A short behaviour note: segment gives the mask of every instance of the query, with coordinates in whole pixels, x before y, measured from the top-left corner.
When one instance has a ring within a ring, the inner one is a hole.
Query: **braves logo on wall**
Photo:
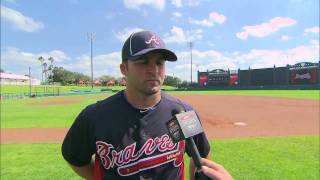
[[[107,170],[111,168],[116,168],[119,175],[124,176],[128,176],[133,175],[141,171],[149,169],[165,164],[169,163],[173,163],[173,167],[178,167],[182,164],[183,160],[183,155],[185,146],[184,141],[174,144],[170,138],[167,134],[153,139],[149,138],[137,152],[136,149],[136,143],[134,143],[117,152],[113,146],[114,145],[101,141],[97,141],[96,144],[97,153],[101,160],[103,167]],[[156,151],[162,153],[154,155]]]
[[[317,74],[316,69],[303,69],[301,70],[295,70],[291,71],[291,84],[309,84],[316,83],[317,81]]]
[[[310,73],[306,73],[304,74],[297,74],[295,75],[295,79],[311,79],[311,77]]]

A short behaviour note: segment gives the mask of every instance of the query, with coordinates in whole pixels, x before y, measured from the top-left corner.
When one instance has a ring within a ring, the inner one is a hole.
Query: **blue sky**
[[[227,69],[241,69],[279,66],[305,61],[314,62],[319,62],[319,0],[311,0],[204,0],[116,0],[112,1],[50,0],[1,0],[1,68],[7,72],[19,74],[28,74],[28,67],[31,67],[33,77],[41,78],[41,67],[37,59],[40,55],[48,59],[51,55],[55,60],[54,65],[63,67],[69,70],[90,75],[90,44],[87,38],[87,32],[95,32],[96,38],[93,44],[94,78],[104,75],[110,75],[121,78],[119,67],[121,60],[121,50],[124,40],[133,32],[144,29],[153,31],[163,38],[169,48],[178,54],[178,62],[167,62],[167,75],[173,75],[185,80],[190,80],[190,51],[186,42],[192,41],[194,45],[193,52],[193,77],[196,77],[197,70],[204,71],[220,68]]]

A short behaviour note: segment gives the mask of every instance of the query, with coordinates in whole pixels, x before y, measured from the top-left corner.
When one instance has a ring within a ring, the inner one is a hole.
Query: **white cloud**
[[[192,53],[193,61],[193,82],[197,81],[197,71],[203,71],[215,69],[220,68],[225,69],[232,68],[236,68],[236,65],[233,59],[215,50],[201,51],[194,49]],[[190,52],[188,51],[184,51],[180,52],[177,52],[178,60],[177,62],[173,63],[168,62],[167,65],[167,74],[172,76],[173,72],[177,78],[178,76],[180,79],[190,81],[190,68],[191,64],[190,57]]]
[[[195,20],[191,18],[189,20],[190,23],[204,26],[210,27],[217,23],[220,24],[224,23],[227,18],[222,14],[220,14],[216,12],[211,12],[209,15],[208,19],[199,20]]]
[[[41,79],[41,66],[38,60],[40,56],[44,57],[46,61],[50,57],[54,58],[53,64],[56,66],[61,67],[74,72],[79,72],[91,76],[91,71],[90,54],[85,54],[81,55],[72,59],[66,55],[63,51],[58,50],[54,50],[47,52],[34,53],[30,52],[26,52],[14,47],[10,47],[3,50],[1,58],[2,67],[5,71],[20,74],[27,74],[29,65],[31,68],[32,76]],[[121,62],[121,52],[112,52],[107,54],[102,54],[94,56],[93,59],[94,77],[98,77],[102,75],[111,75],[117,77],[121,77],[121,73],[119,69],[119,66]]]
[[[122,77],[119,67],[119,66],[121,62],[121,53],[119,52],[110,52],[112,53],[105,54],[101,54],[93,57],[93,70],[94,78],[97,78],[103,75],[111,75],[115,77]],[[84,54],[77,57],[76,57],[74,62],[64,64],[63,67],[69,70],[77,72],[80,72],[87,75],[91,76],[91,66],[90,57],[88,54]]]
[[[319,44],[315,45],[301,45],[290,49],[282,50],[274,50],[254,49],[250,50],[248,53],[239,54],[239,55],[235,57],[235,59],[239,64],[242,68],[248,68],[249,66],[252,68],[258,68],[265,67],[263,68],[269,67],[273,67],[273,65],[280,66],[286,66],[287,64],[291,64],[291,65],[299,62],[306,61],[317,62],[319,58]]]
[[[319,40],[318,40],[313,39],[309,41],[311,45],[312,44],[315,45],[319,45]]]
[[[139,28],[133,28],[129,29],[126,29],[120,32],[118,32],[114,35],[120,40],[122,41],[120,42],[124,42],[132,33],[137,32],[144,30],[145,29]]]
[[[286,35],[282,35],[284,36],[281,36],[281,40],[286,41],[290,39],[290,37]]]
[[[178,8],[182,7],[182,0],[172,0],[172,2],[171,0],[172,4]]]
[[[243,69],[254,68],[265,68],[272,67],[275,65],[278,67],[282,67],[288,64],[292,65],[302,61],[318,62],[319,58],[319,44],[314,41],[311,41],[310,44],[302,45],[288,49],[269,50],[267,49],[253,49],[248,52],[241,53],[237,51],[230,53],[224,53],[217,51],[213,50],[205,51],[200,51],[196,49],[193,50],[193,81],[196,81],[197,77],[197,70],[203,71],[217,69],[226,69],[235,70],[239,68]],[[173,63],[167,63],[167,74],[170,75],[175,74],[175,76],[181,78],[179,79],[190,81],[190,51],[184,51],[182,52],[177,52],[178,61]]]
[[[1,62],[2,68],[6,71],[10,71],[14,73],[21,74],[26,74],[29,66],[32,70],[32,76],[39,78],[41,77],[41,67],[40,63],[37,59],[41,56],[45,58],[46,61],[49,57],[54,57],[54,61],[53,64],[56,65],[60,65],[66,62],[70,61],[70,59],[63,51],[57,50],[53,50],[49,52],[45,52],[35,53],[23,51],[17,48],[13,47],[9,47],[4,49],[1,53]]]
[[[193,62],[193,81],[197,81],[197,70],[203,71],[217,69],[229,69],[234,70],[239,68],[243,69],[254,68],[264,68],[276,66],[285,66],[288,64],[295,64],[304,61],[318,62],[319,58],[319,42],[316,40],[310,40],[309,44],[297,46],[289,49],[267,50],[269,49],[252,49],[247,52],[221,52],[214,50],[201,51],[196,48],[196,44],[192,52]],[[40,55],[46,58],[53,56],[55,60],[54,65],[61,66],[68,70],[76,72],[80,72],[90,76],[90,54],[84,54],[74,58],[68,57],[63,51],[55,50],[49,52],[33,53],[20,50],[16,48],[8,48],[2,53],[2,68],[6,71],[10,70],[18,74],[27,74],[29,65],[32,69],[32,75],[41,78],[40,69],[41,71],[40,64],[37,59]],[[121,62],[121,52],[113,52],[106,54],[100,54],[93,57],[94,78],[96,78],[102,75],[111,75],[117,77],[122,77],[121,73],[119,69],[119,65]],[[167,75],[173,75],[173,74],[181,79],[190,81],[190,52],[186,51],[176,52],[179,61],[166,63],[167,69]]]
[[[36,63],[38,62],[37,58],[41,56],[48,60],[49,57],[53,57],[56,63],[57,62],[61,62],[66,61],[71,59],[62,51],[58,50],[53,50],[49,52],[32,53],[19,50],[18,48],[13,47],[9,47],[7,48],[6,48],[2,55],[2,58],[3,62],[10,63],[26,64],[29,63]]]
[[[304,29],[304,33],[319,33],[320,31],[320,27],[310,27],[312,28],[308,28]]]
[[[165,34],[164,39],[165,42],[168,43],[179,43],[177,44],[185,43],[189,41],[193,41],[197,40],[202,39],[202,31],[203,30],[199,29],[194,30],[186,31],[179,27],[173,26],[170,33]]]
[[[201,3],[201,1],[197,0],[171,0],[172,5],[176,6],[174,7],[180,8],[184,6],[191,7],[195,6],[199,6]]]
[[[38,21],[35,20],[30,17],[26,16],[19,12],[15,10],[1,5],[1,17],[9,23],[13,25],[13,27],[27,32],[33,32],[44,28],[44,24],[42,22]]]
[[[141,8],[141,6],[151,6],[159,10],[163,10],[165,6],[165,0],[125,0],[123,1],[126,8],[140,10]]]
[[[178,18],[182,17],[182,14],[179,12],[173,12],[172,15],[173,17]]]
[[[207,44],[211,47],[215,47],[215,44],[211,42],[210,42]]]
[[[187,39],[185,33],[183,29],[175,26],[173,26],[173,28],[171,30],[170,36],[169,34],[165,35],[164,41],[167,43],[183,43],[187,41]]]
[[[257,25],[249,26],[245,26],[241,28],[245,30],[241,32],[239,32],[235,35],[240,39],[245,40],[247,39],[250,34],[250,36],[259,37],[265,37],[277,31],[281,28],[289,26],[292,26],[296,24],[296,20],[290,18],[282,17],[274,17],[274,18],[270,20],[267,22]]]

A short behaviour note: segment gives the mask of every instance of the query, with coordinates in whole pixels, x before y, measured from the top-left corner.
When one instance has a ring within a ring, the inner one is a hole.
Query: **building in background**
[[[319,75],[319,64],[317,63],[305,62],[301,62],[289,67],[290,80],[290,84],[315,84],[318,82],[320,82]]]
[[[237,70],[231,70],[215,69],[210,71],[208,70],[204,72],[198,72],[198,83],[199,87],[214,86],[235,86],[235,85],[244,87],[245,86],[257,86],[261,87],[266,86],[279,86],[302,85],[315,85],[320,84],[320,63],[305,62],[301,62],[293,65],[288,65],[284,67],[276,67],[276,66],[268,68],[252,69],[249,66],[249,69]]]
[[[0,76],[0,84],[20,85],[29,85],[31,79],[31,85],[40,85],[40,80],[30,77],[26,75],[21,75],[9,73],[2,73],[1,71]]]
[[[227,70],[219,69],[215,69],[211,71],[201,72],[198,71],[198,84],[200,87],[211,86],[230,86],[237,85],[238,83],[238,75],[236,70]]]

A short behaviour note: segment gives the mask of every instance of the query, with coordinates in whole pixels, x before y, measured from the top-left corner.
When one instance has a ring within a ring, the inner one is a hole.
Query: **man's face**
[[[129,60],[125,63],[121,65],[121,69],[122,73],[127,77],[128,88],[134,89],[139,92],[146,95],[151,95],[159,92],[164,80],[165,76],[165,61],[161,53],[157,52],[152,52],[147,54],[141,58],[134,61]]]

